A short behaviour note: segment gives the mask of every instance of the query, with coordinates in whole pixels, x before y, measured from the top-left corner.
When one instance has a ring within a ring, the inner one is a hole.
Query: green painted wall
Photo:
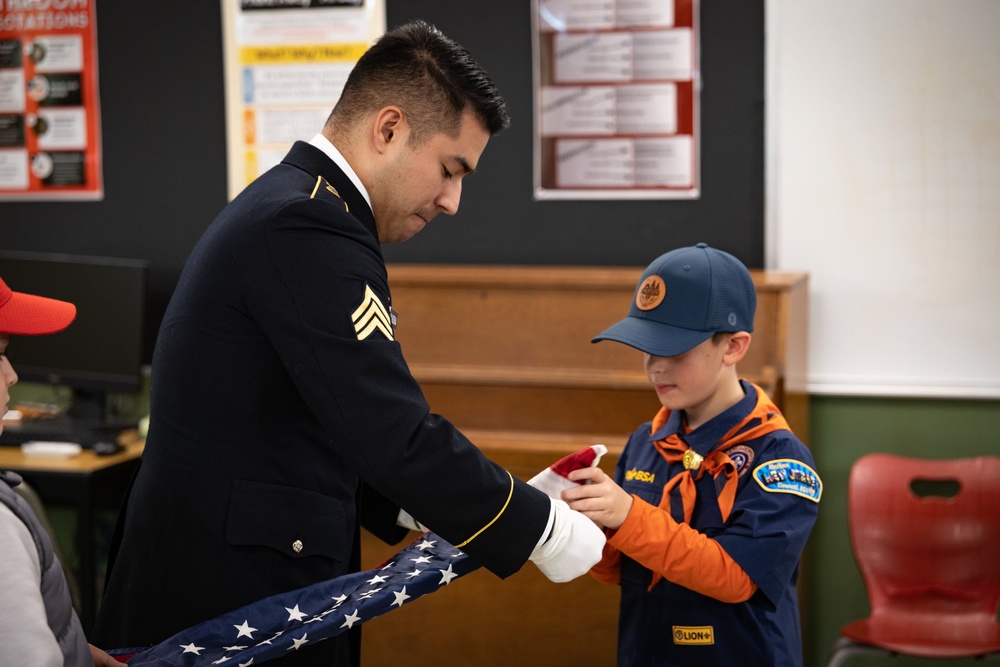
[[[821,666],[826,664],[830,650],[844,624],[867,615],[869,611],[866,592],[852,555],[847,526],[846,492],[848,476],[853,462],[866,453],[883,452],[926,458],[954,458],[987,454],[1000,455],[1000,401],[900,399],[844,397],[811,397],[810,443],[824,486],[819,519],[807,546],[801,591],[804,603],[806,665]],[[931,664],[933,661],[899,658],[888,661],[883,658],[856,657],[847,662],[848,667],[891,664],[895,667]],[[983,664],[968,660],[945,663],[961,667]]]

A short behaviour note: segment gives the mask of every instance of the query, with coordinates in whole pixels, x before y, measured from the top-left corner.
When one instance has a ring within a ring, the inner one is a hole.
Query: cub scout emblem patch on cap
[[[666,286],[663,280],[657,275],[649,275],[643,282],[638,289],[636,294],[635,301],[637,308],[642,311],[648,311],[657,307],[664,299],[666,295]]]
[[[806,498],[815,502],[819,502],[822,492],[822,483],[816,472],[806,465],[798,461],[790,459],[776,459],[762,464],[753,470],[753,477],[766,492],[789,493]]]
[[[714,644],[714,631],[713,626],[672,626],[673,643],[677,645],[710,645]]]
[[[380,331],[388,340],[393,341],[393,323],[389,313],[371,288],[366,283],[364,296],[361,304],[352,314],[352,320],[358,340],[365,340],[376,331]]]

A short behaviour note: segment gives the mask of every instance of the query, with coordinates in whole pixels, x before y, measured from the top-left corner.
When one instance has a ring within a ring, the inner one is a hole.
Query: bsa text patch
[[[822,483],[816,472],[806,465],[793,459],[776,459],[762,464],[753,470],[753,477],[766,492],[789,493],[803,497],[818,503],[822,493]]]
[[[714,645],[714,631],[713,626],[673,626],[672,631],[673,643],[676,645]]]
[[[655,473],[651,473],[647,471],[641,471],[635,468],[633,468],[626,472],[625,479],[627,481],[632,481],[637,480],[641,482],[653,483],[655,480]]]
[[[372,289],[366,283],[364,296],[361,305],[352,313],[352,320],[358,340],[365,340],[376,331],[381,332],[388,340],[393,341],[393,319]]]

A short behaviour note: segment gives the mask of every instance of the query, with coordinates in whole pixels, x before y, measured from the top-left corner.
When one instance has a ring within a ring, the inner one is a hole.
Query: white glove
[[[586,516],[569,508],[567,503],[558,499],[552,499],[551,526],[543,540],[535,547],[529,558],[547,578],[556,583],[567,582],[586,573],[601,559],[605,540],[604,532]]]
[[[412,517],[409,513],[402,509],[400,509],[397,517],[396,524],[398,526],[424,533],[428,532],[428,528]]]

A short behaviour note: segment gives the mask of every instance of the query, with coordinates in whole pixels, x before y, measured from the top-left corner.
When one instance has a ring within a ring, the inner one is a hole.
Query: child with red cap
[[[613,480],[597,467],[569,472],[569,479],[586,483],[562,492],[563,499],[604,528],[607,540],[603,560],[590,571],[598,580],[621,587],[618,647],[618,667],[713,665],[801,666],[803,661],[796,587],[800,555],[816,519],[822,486],[809,451],[790,429],[777,407],[760,387],[738,377],[736,367],[749,348],[756,303],[755,287],[745,265],[728,253],[701,244],[665,253],[643,272],[627,316],[593,339],[618,341],[644,352],[645,369],[663,407],[650,422],[644,424],[631,436],[619,460]]]
[[[14,472],[0,470],[0,607],[0,664],[39,667],[108,667],[120,664],[105,652],[88,645],[83,629],[75,611],[62,567],[55,555],[50,538],[29,506],[13,489],[22,481]],[[67,302],[12,291],[0,278],[0,418],[8,412],[9,388],[18,380],[7,354],[12,335],[40,335],[58,332],[70,325],[76,314],[76,306]]]

